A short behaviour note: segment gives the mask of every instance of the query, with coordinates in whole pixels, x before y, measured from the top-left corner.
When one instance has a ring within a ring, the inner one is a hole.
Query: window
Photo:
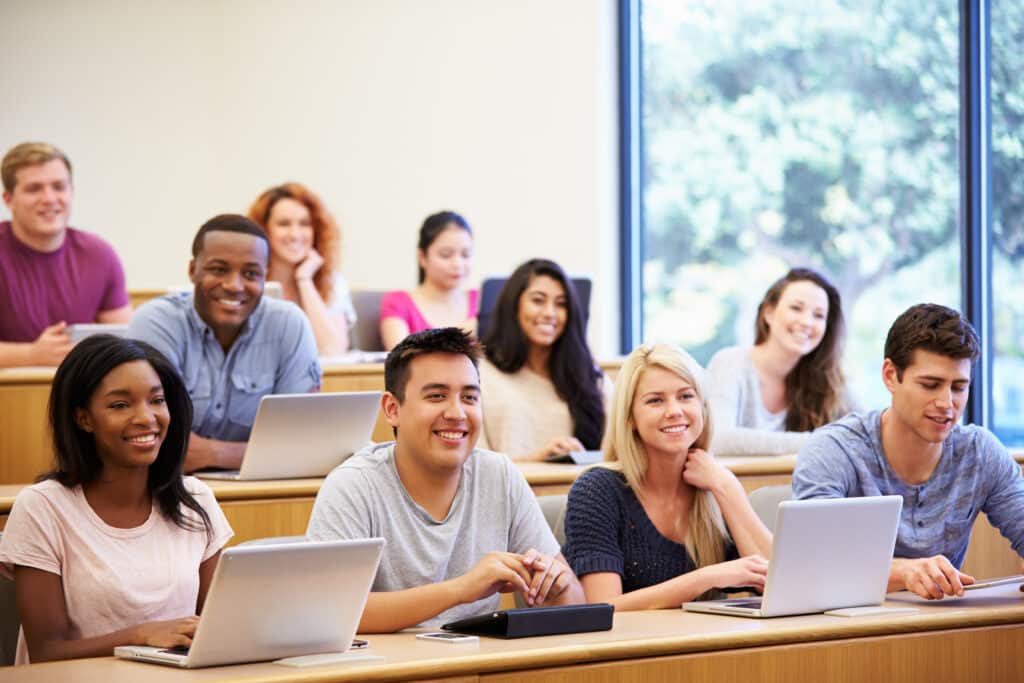
[[[792,266],[805,265],[822,270],[841,290],[847,327],[845,365],[855,398],[865,409],[886,405],[888,396],[880,380],[883,344],[889,325],[907,306],[925,301],[960,307],[959,173],[958,10],[957,2],[801,0],[725,1],[642,0],[640,14],[641,68],[642,288],[644,340],[679,343],[703,363],[721,346],[752,343],[756,307],[767,286]],[[1010,57],[1024,65],[1019,30],[1005,39]],[[1017,315],[1014,358],[1021,359],[1021,316]],[[1018,225],[1019,251],[1024,252],[1024,225]],[[1024,185],[1019,165],[1013,181]],[[1016,413],[1024,428],[1024,407]],[[1024,310],[1021,299],[1008,303]]]
[[[992,237],[993,365],[993,395],[994,431],[1007,446],[1024,446],[1024,82],[1021,75],[1024,70],[1024,5],[1017,0],[991,0],[990,31],[991,150],[990,155]]]

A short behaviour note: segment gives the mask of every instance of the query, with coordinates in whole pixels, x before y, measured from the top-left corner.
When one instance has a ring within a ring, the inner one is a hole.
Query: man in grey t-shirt
[[[327,477],[316,499],[306,536],[314,540],[384,537],[388,542],[358,630],[362,632],[389,632],[416,625],[433,625],[497,609],[499,592],[519,591],[530,606],[584,602],[582,587],[566,563],[523,476],[507,457],[475,448],[481,422],[479,376],[477,370],[478,346],[457,327],[412,334],[391,351],[385,365],[386,392],[382,400],[383,413],[396,432],[396,442],[371,446],[354,455]]]
[[[1019,554],[1024,556],[1024,481],[1019,467],[994,435],[983,427],[958,424],[967,401],[972,363],[981,351],[974,329],[955,311],[932,303],[911,307],[894,322],[886,341],[882,378],[893,399],[889,409],[865,414],[853,414],[815,431],[799,454],[793,478],[794,496],[803,499],[900,494],[904,500],[888,590],[906,589],[928,599],[961,594],[963,585],[973,583],[974,578],[959,571],[965,556],[974,520],[983,511]]]

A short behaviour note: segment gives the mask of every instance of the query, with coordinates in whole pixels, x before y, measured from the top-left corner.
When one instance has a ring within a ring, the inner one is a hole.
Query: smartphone
[[[464,635],[446,632],[431,632],[427,633],[422,633],[415,635],[419,639],[430,640],[458,644],[479,643],[479,637],[471,635]]]
[[[350,649],[362,649],[367,648],[369,644],[368,641],[361,639],[353,639]]]

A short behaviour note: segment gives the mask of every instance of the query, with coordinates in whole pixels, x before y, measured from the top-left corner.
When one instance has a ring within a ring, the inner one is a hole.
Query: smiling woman
[[[193,410],[185,386],[167,359],[147,343],[99,334],[81,341],[67,356],[54,377],[49,409],[56,455],[56,469],[17,496],[0,545],[0,571],[14,578],[23,636],[19,640],[16,663],[108,655],[115,646],[132,644],[167,647],[189,644],[221,549],[233,533],[208,487],[197,480],[181,476]]]
[[[484,340],[485,359],[481,364],[481,383],[485,410],[481,446],[504,453],[515,459],[538,460],[575,451],[599,449],[604,430],[605,409],[612,387],[611,381],[597,369],[585,340],[584,317],[572,282],[558,264],[544,259],[533,259],[519,266],[506,282],[497,300],[493,322]]]
[[[730,347],[717,352],[708,363],[710,400],[719,428],[712,449],[719,455],[784,454],[797,452],[811,431],[846,414],[851,408],[840,363],[844,333],[844,323],[839,292],[824,276],[811,269],[794,268],[770,287],[759,305],[755,325],[756,334],[754,347]]]

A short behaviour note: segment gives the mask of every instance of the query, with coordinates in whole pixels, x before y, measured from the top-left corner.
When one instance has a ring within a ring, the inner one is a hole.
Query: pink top
[[[211,528],[209,539],[205,530],[190,531],[179,527],[161,514],[156,502],[148,519],[139,527],[124,529],[108,526],[89,505],[81,487],[68,488],[52,479],[24,488],[17,496],[0,543],[0,572],[12,578],[14,564],[40,569],[61,577],[73,638],[94,637],[150,621],[179,618],[196,614],[200,563],[217,553],[234,533],[207,485],[192,477],[184,477],[185,485],[210,516]],[[19,634],[16,665],[30,662],[23,634]],[[201,524],[197,514],[185,508],[185,515]]]
[[[405,322],[411,334],[436,327],[426,319],[418,308],[408,292],[403,290],[396,290],[385,294],[381,301],[380,312],[380,319],[397,318]],[[468,310],[466,320],[476,318],[478,313],[479,290],[469,290],[468,295]]]

